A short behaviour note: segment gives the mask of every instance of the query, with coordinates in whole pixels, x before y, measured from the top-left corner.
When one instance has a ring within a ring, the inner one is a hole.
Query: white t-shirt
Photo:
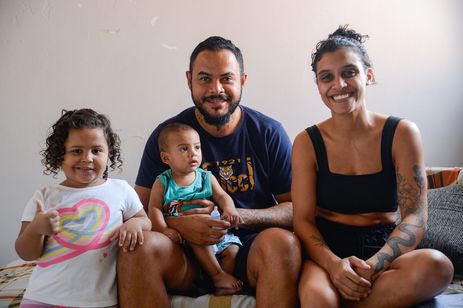
[[[36,210],[36,199],[42,200],[46,211],[53,209],[59,211],[61,232],[49,237],[46,241],[43,254],[37,261],[37,265],[32,274],[27,288],[24,297],[33,300],[54,305],[62,305],[78,307],[96,307],[109,306],[117,304],[116,266],[117,250],[117,241],[109,242],[109,239],[124,222],[143,208],[138,196],[134,190],[126,181],[113,179],[109,179],[101,185],[85,188],[72,188],[59,185],[51,185],[37,191],[27,204],[22,217],[22,221],[27,222],[34,218]]]

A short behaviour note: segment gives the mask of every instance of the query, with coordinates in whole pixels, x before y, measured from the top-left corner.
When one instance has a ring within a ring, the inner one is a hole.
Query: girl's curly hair
[[[73,129],[92,128],[101,128],[108,144],[110,166],[112,170],[122,167],[122,161],[120,153],[120,139],[118,135],[113,132],[109,119],[104,115],[98,113],[91,109],[86,108],[73,111],[62,110],[62,115],[58,121],[50,128],[48,136],[46,140],[46,148],[39,153],[44,157],[41,161],[45,168],[44,173],[48,175],[51,174],[55,175],[60,171],[65,152],[65,143],[69,134],[69,130]],[[102,178],[108,178],[108,168],[107,166]]]
[[[354,50],[359,56],[365,68],[369,68],[373,66],[372,65],[366,49],[363,43],[369,38],[368,35],[363,35],[359,33],[352,29],[349,29],[348,25],[339,26],[337,30],[330,34],[327,39],[318,42],[311,56],[312,62],[311,61],[312,70],[316,75],[317,65],[322,57],[326,52],[333,52],[339,49],[344,48],[350,48]]]

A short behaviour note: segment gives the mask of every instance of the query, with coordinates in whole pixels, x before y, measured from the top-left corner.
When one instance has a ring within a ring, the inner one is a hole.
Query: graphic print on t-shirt
[[[110,243],[109,238],[120,224],[117,220],[110,225],[108,225],[110,218],[110,210],[107,204],[103,200],[92,198],[88,198],[80,201],[69,207],[57,209],[60,216],[60,231],[56,234],[48,238],[44,252],[36,264],[39,266],[46,267],[75,257],[87,251],[101,248],[106,246]]]
[[[254,190],[254,176],[253,163],[251,157],[247,156],[244,163],[241,158],[210,162],[205,162],[201,165],[204,170],[208,170],[214,173],[221,186],[227,193],[231,194],[238,191],[242,192]]]

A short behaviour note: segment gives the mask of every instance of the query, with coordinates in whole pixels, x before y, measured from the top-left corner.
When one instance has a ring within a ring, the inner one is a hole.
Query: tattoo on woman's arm
[[[392,251],[392,255],[381,251],[377,254],[377,262],[374,273],[375,274],[381,271],[385,266],[385,261],[390,263],[402,254],[399,244],[403,246],[409,248],[414,246],[416,242],[416,238],[415,233],[410,228],[422,228],[422,225],[417,225],[411,224],[403,223],[399,225],[398,224],[397,229],[404,233],[408,236],[408,240],[401,237],[397,236],[392,237],[387,240],[386,245],[390,247]]]
[[[314,242],[315,246],[322,247],[327,247],[326,243],[325,242],[322,238],[315,235],[312,235],[311,237]]]
[[[400,245],[407,250],[416,246],[417,242],[416,234],[414,229],[424,229],[425,225],[423,215],[426,205],[422,197],[422,193],[426,186],[424,167],[417,165],[412,166],[414,176],[413,177],[414,180],[411,184],[401,173],[397,171],[397,198],[400,207],[405,214],[412,214],[416,215],[417,220],[415,224],[407,223],[401,223],[396,228],[407,236],[405,238],[397,236],[390,237],[386,243],[393,252],[390,254],[382,251],[377,254],[377,263],[375,267],[374,275],[380,272],[385,268],[386,262],[390,263],[402,254],[402,251],[399,246]]]

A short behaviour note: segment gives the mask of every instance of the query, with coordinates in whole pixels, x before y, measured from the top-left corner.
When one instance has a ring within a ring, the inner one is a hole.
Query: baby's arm
[[[221,218],[227,220],[231,223],[232,227],[238,228],[238,225],[244,223],[244,221],[239,214],[235,207],[232,199],[222,188],[215,177],[211,174],[211,181],[213,196],[214,201],[217,203],[222,210],[222,214]]]
[[[15,243],[15,249],[19,256],[24,260],[35,260],[41,256],[44,248],[45,237],[59,232],[59,222],[60,218],[57,210],[45,211],[42,201],[36,199],[36,214],[31,222],[23,222],[17,239]]]
[[[142,209],[126,221],[124,223],[116,233],[112,236],[110,240],[113,241],[119,238],[119,245],[123,250],[124,252],[136,250],[135,249],[137,245],[143,245],[143,239],[144,241],[143,232],[145,230],[151,230],[151,223],[147,216],[145,211]]]
[[[180,235],[177,231],[173,229],[168,227],[166,223],[162,212],[162,208],[164,200],[164,186],[159,179],[156,179],[151,190],[150,199],[148,209],[148,214],[150,219],[152,223],[152,231],[156,231],[164,234],[176,243],[181,243],[182,239]]]

